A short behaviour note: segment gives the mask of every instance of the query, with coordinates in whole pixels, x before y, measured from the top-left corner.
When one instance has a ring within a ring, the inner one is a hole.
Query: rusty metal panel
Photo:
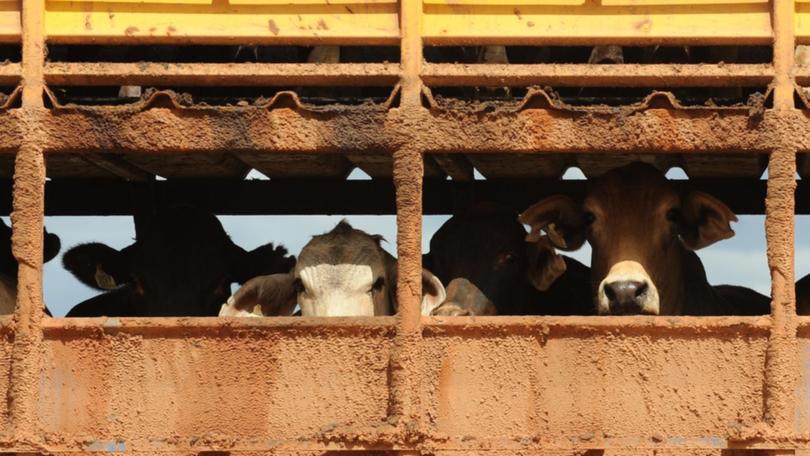
[[[750,325],[723,324],[717,319],[685,319],[681,325],[672,320],[637,317],[601,327],[581,322],[575,325],[521,327],[517,325],[500,332],[492,319],[487,331],[482,318],[472,324],[428,325],[425,330],[425,368],[428,424],[440,439],[447,439],[446,448],[470,448],[497,441],[500,448],[511,446],[520,449],[522,439],[551,447],[580,446],[610,447],[659,445],[666,446],[725,447],[730,437],[761,420],[767,327],[754,323]]]
[[[50,320],[45,331],[45,357],[38,411],[45,438],[60,450],[105,450],[112,444],[127,451],[152,451],[194,444],[246,448],[270,448],[283,441],[314,440],[320,432],[341,425],[370,426],[384,423],[388,406],[388,366],[392,329],[390,319],[358,319],[330,325],[312,325],[296,319],[266,321],[247,326],[215,319],[87,320]]]
[[[51,319],[44,321],[44,358],[37,412],[50,451],[179,451],[213,449],[241,451],[412,448],[434,451],[471,451],[482,448],[528,452],[598,448],[721,449],[740,444],[747,429],[755,429],[761,423],[765,359],[770,324],[768,318],[532,317],[424,318],[423,355],[419,357],[426,428],[409,430],[423,436],[413,442],[397,433],[389,420],[390,370],[394,318],[321,319],[285,318],[248,320],[230,319]],[[801,338],[803,385],[807,385],[810,345]],[[0,346],[0,362],[10,358],[10,330]],[[797,411],[809,401],[806,387],[799,387]],[[6,448],[20,448],[21,442],[2,442]]]

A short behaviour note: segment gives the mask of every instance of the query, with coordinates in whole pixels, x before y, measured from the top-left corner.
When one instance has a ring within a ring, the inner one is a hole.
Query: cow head
[[[442,282],[447,284],[447,300],[434,312],[438,315],[493,315],[497,313],[520,313],[514,309],[524,300],[527,284],[527,267],[530,261],[536,261],[540,252],[532,249],[532,257],[525,241],[526,231],[517,219],[517,214],[505,208],[487,204],[479,204],[463,214],[455,215],[442,225],[430,240],[430,253],[423,257],[423,265],[435,273]]]
[[[217,315],[220,303],[230,295],[230,284],[234,282],[242,283],[257,275],[287,271],[293,267],[295,259],[286,255],[286,249],[269,244],[248,252],[233,243],[216,217],[211,213],[188,207],[172,207],[146,215],[136,214],[136,242],[120,251],[99,243],[82,244],[69,250],[63,257],[64,266],[82,282],[97,289],[110,290],[125,284],[131,288],[144,316],[196,316]]]
[[[383,237],[368,234],[352,227],[343,220],[330,232],[314,237],[302,250],[292,274],[267,276],[254,279],[244,285],[223,307],[220,315],[247,315],[259,304],[263,315],[289,315],[297,302],[301,306],[302,316],[358,316],[391,315],[395,310],[396,300],[397,264],[395,259],[380,246]],[[434,275],[423,269],[423,313],[428,312],[443,301],[445,296],[444,288]]]
[[[13,278],[16,280],[18,265],[12,251],[12,231],[10,227],[6,225],[4,221],[0,218],[0,273]],[[58,254],[61,246],[60,240],[58,236],[44,230],[43,261],[48,262]]]
[[[12,230],[0,218],[0,315],[13,313],[16,306],[16,292],[17,284],[18,264],[12,252]],[[57,255],[61,246],[59,237],[44,230],[43,261],[47,262]],[[47,315],[51,315],[46,306],[44,310]]]
[[[679,194],[661,172],[648,164],[635,163],[611,171],[596,180],[581,205],[567,196],[553,196],[537,203],[521,214],[521,220],[532,227],[528,240],[540,240],[542,231],[559,250],[576,250],[587,240],[592,246],[592,291],[599,314],[681,314],[686,286],[701,286],[700,282],[685,284],[688,273],[701,274],[705,284],[705,274],[693,251],[734,235],[729,222],[738,220],[728,207],[714,197],[701,192]]]

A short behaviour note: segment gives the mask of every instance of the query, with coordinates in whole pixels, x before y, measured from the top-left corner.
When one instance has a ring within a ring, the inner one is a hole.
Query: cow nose
[[[605,284],[604,291],[609,303],[610,313],[616,315],[640,314],[646,299],[646,294],[649,289],[649,284],[645,281],[622,280]]]

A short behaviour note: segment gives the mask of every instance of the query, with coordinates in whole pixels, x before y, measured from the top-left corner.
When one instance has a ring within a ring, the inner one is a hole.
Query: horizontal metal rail
[[[0,85],[7,86],[15,86],[20,83],[21,77],[21,65],[18,63],[6,63],[4,64],[0,64]]]
[[[281,64],[241,63],[224,64],[202,63],[47,63],[44,69],[46,82],[53,85],[109,86],[120,85],[153,85],[163,87],[183,85],[206,86],[317,86],[354,85],[367,86],[394,86],[399,80],[399,65],[394,63],[356,64]]]
[[[600,87],[604,86],[625,87],[680,87],[767,86],[775,76],[771,64],[631,64],[609,65],[569,64],[520,64],[500,65],[484,64],[470,65],[448,64],[424,64],[421,75],[423,80],[429,86],[523,86],[545,84],[556,86]]]
[[[113,180],[76,179],[72,180],[52,180],[46,183],[45,215],[132,215],[131,196],[133,191],[148,191],[162,201],[203,206],[218,214],[237,215],[288,214],[308,215],[319,214],[395,214],[393,182],[385,179],[366,180],[300,179],[284,179],[239,181],[218,179],[173,180],[136,184]],[[453,214],[457,198],[466,195],[479,201],[493,201],[520,212],[542,198],[558,194],[566,194],[577,198],[583,196],[587,188],[587,181],[563,181],[551,179],[499,179],[468,182],[429,180],[424,182],[424,215]],[[673,181],[676,188],[708,192],[723,201],[737,214],[763,214],[766,182],[747,179],[704,179]],[[797,193],[797,214],[810,214],[810,185],[800,181]],[[12,189],[10,181],[0,181],[0,194],[9,194]],[[0,215],[10,214],[10,201],[0,201]],[[352,205],[346,205],[344,201],[352,201]],[[283,199],[276,195],[287,195]]]

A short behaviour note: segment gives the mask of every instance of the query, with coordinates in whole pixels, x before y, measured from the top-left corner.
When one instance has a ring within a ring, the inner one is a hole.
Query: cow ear
[[[63,266],[81,282],[90,287],[101,290],[108,290],[130,281],[129,258],[129,253],[133,249],[133,245],[121,251],[119,251],[101,243],[87,243],[72,248],[63,255]]]
[[[701,192],[692,192],[684,199],[678,220],[679,234],[685,246],[694,251],[708,246],[718,241],[732,237],[735,233],[729,224],[738,220],[733,212],[722,202],[711,195]]]
[[[442,304],[447,297],[445,288],[439,279],[427,269],[423,268],[421,276],[422,291],[421,310],[421,315],[429,315],[432,310]],[[398,312],[397,291],[398,272],[397,261],[392,256],[387,255],[386,267],[390,285],[389,288],[389,302],[392,303],[392,309],[394,313]]]
[[[48,262],[56,256],[60,250],[61,246],[61,242],[59,237],[52,233],[48,233],[46,230],[44,233],[44,242],[43,261]]]
[[[520,222],[531,226],[530,232],[526,238],[527,242],[536,242],[543,236],[542,232],[547,233],[548,239],[553,243],[555,247],[563,250],[570,251],[580,248],[584,242],[587,227],[581,206],[568,196],[558,195],[542,200],[525,210],[519,217]]]
[[[528,262],[528,269],[527,273],[529,282],[539,291],[547,291],[557,279],[565,273],[567,267],[564,258],[556,252],[554,246],[548,236],[543,236],[536,242],[526,242]]]
[[[255,277],[273,274],[287,273],[291,271],[295,265],[296,257],[287,255],[287,250],[282,246],[274,246],[271,242],[248,252],[240,247],[234,245],[232,266],[231,271],[231,279],[235,282],[242,284]]]
[[[426,269],[422,268],[422,290],[421,313],[424,316],[431,315],[432,311],[444,302],[447,296],[445,288],[441,282],[436,276]]]
[[[297,295],[294,275],[287,273],[255,277],[249,280],[232,296],[228,299],[227,303],[222,305],[219,316],[291,316],[297,303]]]

